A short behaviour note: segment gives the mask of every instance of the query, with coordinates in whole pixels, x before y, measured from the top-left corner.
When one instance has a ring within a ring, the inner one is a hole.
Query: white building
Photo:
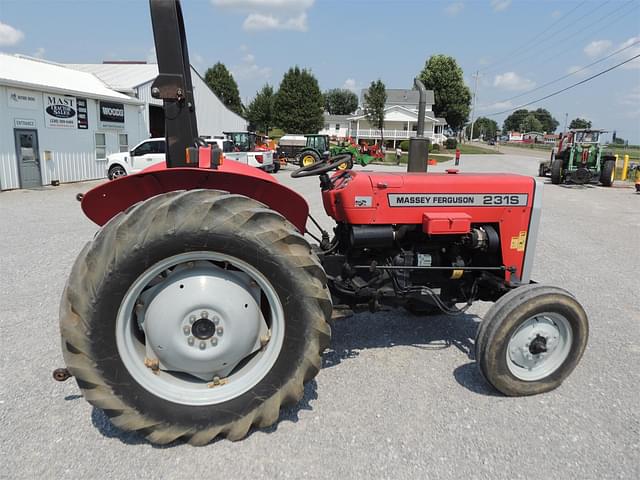
[[[149,64],[142,62],[106,62],[101,64],[69,64],[68,66],[82,71],[92,73],[112,89],[143,101],[145,105],[143,114],[148,130],[148,136],[157,137],[164,136],[164,115],[162,107],[162,101],[151,97],[151,86],[158,74],[157,64]],[[227,108],[218,97],[214,94],[195,69],[191,66],[191,71],[199,135],[213,136],[221,135],[223,131],[247,131],[247,121]]]
[[[351,124],[350,115],[334,115],[326,113],[324,115],[324,128],[317,133],[327,135],[336,140],[343,140],[347,138],[351,135]]]
[[[361,91],[360,106],[354,115],[350,116],[350,135],[357,140],[379,141],[382,135],[385,141],[391,143],[395,149],[397,143],[416,136],[417,132],[419,94],[418,90],[392,89],[386,89],[387,101],[385,105],[385,119],[383,132],[375,128],[367,121],[363,107],[364,99],[367,89]],[[432,90],[428,90],[426,99],[425,126],[424,136],[433,143],[442,144],[446,138],[443,132],[446,125],[446,119],[438,118],[433,114],[434,95]]]
[[[56,182],[67,182],[103,178],[106,172],[106,156],[110,153],[127,150],[148,135],[144,122],[143,102],[111,89],[93,75],[52,63],[0,54],[0,189],[31,188]]]

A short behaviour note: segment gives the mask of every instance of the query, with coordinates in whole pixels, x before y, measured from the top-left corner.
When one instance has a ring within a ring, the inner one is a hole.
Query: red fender
[[[224,164],[217,170],[193,168],[175,168],[167,169],[164,163],[152,167],[141,172],[99,185],[88,192],[83,196],[81,207],[87,217],[100,226],[104,225],[113,217],[136,203],[166,192],[182,190],[203,189],[215,189],[246,196],[261,202],[281,214],[302,232],[306,231],[306,221],[309,210],[307,202],[301,195],[277,182],[272,176],[258,169],[225,158]]]

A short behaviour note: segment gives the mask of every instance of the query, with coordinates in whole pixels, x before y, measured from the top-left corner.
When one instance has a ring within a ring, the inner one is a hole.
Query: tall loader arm
[[[182,11],[179,0],[150,0],[150,6],[156,53],[158,64],[159,74],[152,86],[151,94],[155,98],[162,99],[165,117],[166,157],[166,163],[168,168],[191,166],[186,161],[185,149],[193,145],[198,137],[198,133],[188,51]]]

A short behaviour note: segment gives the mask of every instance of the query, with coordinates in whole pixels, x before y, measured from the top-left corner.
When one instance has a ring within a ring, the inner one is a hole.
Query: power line
[[[479,70],[482,71],[493,70],[495,66],[505,62],[503,61],[510,59],[512,54],[517,53],[523,47],[528,45],[535,40],[548,31],[576,10],[586,3],[586,1],[583,1],[564,15],[559,18],[545,29],[516,48],[507,53],[504,58],[493,63]]]
[[[564,46],[568,40],[574,40],[577,38],[582,38],[594,34],[609,25],[625,18],[624,16],[619,16],[615,18],[605,26],[602,26],[595,30],[589,30],[590,27],[600,23],[630,5],[632,5],[632,9],[635,8],[634,0],[630,0],[601,17],[583,27],[581,27],[561,39],[556,41],[557,44]],[[510,63],[510,66],[518,65],[539,55],[540,46],[544,44],[549,40],[553,38],[554,35],[548,37],[537,45],[536,46],[536,50],[530,54],[519,57],[515,62]],[[606,2],[590,12],[591,14],[609,2]],[[557,58],[557,56],[565,54],[562,52],[551,58]],[[555,33],[557,34],[563,31],[561,30]],[[584,16],[579,18],[581,19],[585,17]],[[544,60],[549,60],[549,57]]]
[[[585,83],[621,66],[634,60],[640,57],[640,53],[626,60],[611,67],[581,81],[545,96],[527,103],[518,106],[510,109],[485,115],[489,117],[491,116],[495,116],[514,111],[516,110],[533,104],[547,99],[557,95],[575,87]]]
[[[640,44],[640,40],[635,42],[606,56],[599,59],[574,71],[550,81],[543,84],[537,87],[527,91],[500,101],[494,102],[494,103],[501,103],[509,101],[527,95],[531,93],[542,89],[548,86],[581,72],[618,54],[636,45]],[[485,107],[488,105],[484,105],[479,108]]]

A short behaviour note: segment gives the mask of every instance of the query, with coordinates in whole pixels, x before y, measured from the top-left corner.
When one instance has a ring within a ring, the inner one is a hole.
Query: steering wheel
[[[300,168],[291,173],[291,177],[295,178],[299,178],[317,175],[319,176],[337,168],[342,164],[351,160],[351,154],[342,154],[332,158],[330,162],[323,160]]]

